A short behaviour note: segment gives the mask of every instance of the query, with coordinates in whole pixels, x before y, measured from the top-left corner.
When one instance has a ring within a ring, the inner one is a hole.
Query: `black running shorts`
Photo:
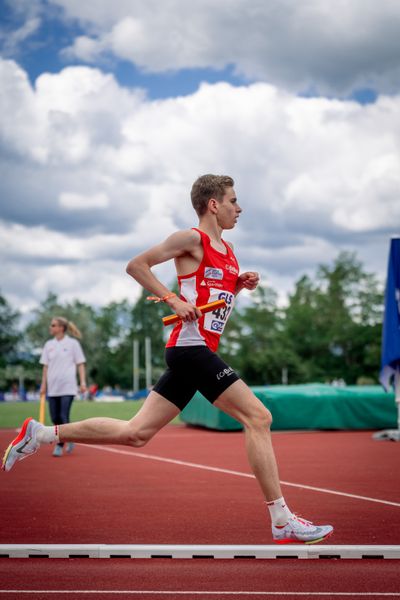
[[[216,354],[206,346],[186,346],[184,347],[174,347],[166,348],[165,357],[168,368],[159,379],[153,389],[174,404],[181,410],[187,405],[197,390],[212,403],[233,383],[239,379],[238,375]]]

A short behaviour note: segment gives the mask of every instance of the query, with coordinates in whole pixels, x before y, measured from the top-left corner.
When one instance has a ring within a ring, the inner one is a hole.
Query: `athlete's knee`
[[[128,430],[127,437],[127,444],[137,448],[145,446],[152,437],[148,429],[147,431],[135,426],[130,426]]]
[[[250,415],[247,424],[246,424],[248,428],[265,431],[269,431],[271,427],[272,423],[272,414],[265,406],[261,405],[254,409]]]

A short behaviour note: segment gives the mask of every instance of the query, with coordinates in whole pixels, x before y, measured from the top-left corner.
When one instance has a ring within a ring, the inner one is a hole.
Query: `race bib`
[[[223,331],[229,316],[233,308],[235,295],[233,293],[226,291],[213,288],[210,288],[210,295],[209,302],[213,302],[223,298],[226,303],[226,307],[218,308],[211,312],[205,314],[204,325],[204,329],[221,335]]]

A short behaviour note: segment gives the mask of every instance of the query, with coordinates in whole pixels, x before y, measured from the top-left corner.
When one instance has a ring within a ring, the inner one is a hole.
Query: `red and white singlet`
[[[183,276],[178,276],[178,281],[181,299],[194,305],[199,306],[221,299],[225,300],[226,306],[205,314],[194,322],[179,322],[174,328],[165,347],[207,345],[213,352],[217,350],[220,338],[234,305],[235,290],[239,274],[239,266],[236,258],[230,246],[223,241],[226,248],[226,255],[212,248],[209,236],[196,228],[192,228],[200,234],[204,253],[203,258],[197,270],[193,273]]]

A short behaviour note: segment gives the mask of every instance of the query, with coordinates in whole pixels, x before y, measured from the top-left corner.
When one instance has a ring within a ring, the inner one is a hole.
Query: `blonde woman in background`
[[[76,338],[81,339],[81,333],[73,323],[62,317],[53,317],[50,326],[50,332],[53,338],[47,341],[43,349],[40,362],[43,366],[40,394],[47,394],[51,419],[54,425],[70,423],[70,411],[73,400],[78,391],[76,374],[78,370],[81,394],[86,392],[86,381],[85,364],[86,360],[80,344]],[[60,442],[54,447],[53,456],[58,457],[62,456],[64,443]],[[73,444],[68,442],[66,452],[72,452]]]

